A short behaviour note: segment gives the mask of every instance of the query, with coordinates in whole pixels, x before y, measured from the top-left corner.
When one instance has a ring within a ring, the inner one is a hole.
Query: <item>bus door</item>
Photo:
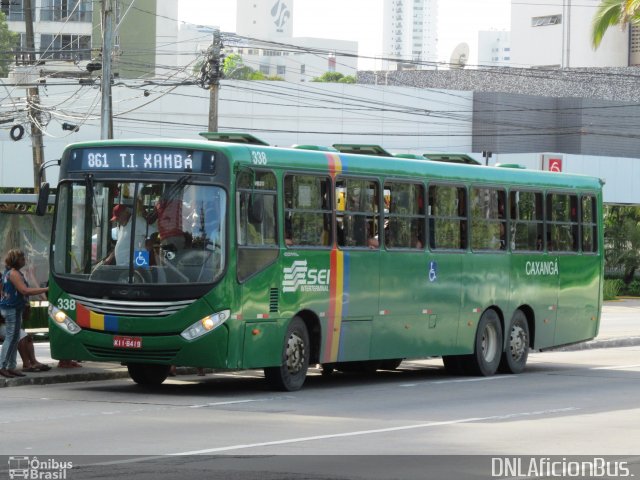
[[[336,246],[331,253],[331,288],[329,309],[330,315],[327,333],[323,347],[323,362],[336,362],[366,360],[370,358],[373,329],[373,321],[378,312],[378,298],[380,287],[380,248],[381,238],[379,209],[380,195],[380,187],[377,181],[363,178],[338,177],[335,184],[336,219],[335,223],[336,237]]]
[[[242,307],[240,314],[245,326],[243,347],[239,342],[230,342],[229,349],[229,358],[242,358],[240,365],[229,365],[230,368],[247,368],[276,365],[281,361],[281,345],[284,335],[280,330],[278,322],[278,302],[281,279],[281,273],[276,262],[279,256],[279,249],[277,233],[277,204],[276,177],[272,172],[247,170],[238,174],[236,200],[237,278],[241,285]],[[261,335],[251,335],[254,330],[259,330]]]

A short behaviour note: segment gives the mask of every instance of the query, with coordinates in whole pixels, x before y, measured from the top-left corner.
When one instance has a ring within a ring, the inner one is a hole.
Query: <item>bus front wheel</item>
[[[498,314],[493,310],[488,310],[483,313],[480,319],[476,333],[474,348],[474,353],[466,357],[466,371],[471,374],[486,376],[491,376],[497,371],[502,355],[502,330],[500,320]]]
[[[282,352],[282,362],[280,366],[276,367],[268,367],[264,369],[265,378],[270,385],[274,388],[285,391],[295,391],[301,388],[305,380],[309,364],[310,356],[310,342],[307,328],[303,320],[298,317],[294,317],[290,323],[286,334]]]
[[[170,366],[166,365],[138,364],[128,364],[127,366],[128,372],[132,380],[139,385],[150,386],[156,386],[161,384],[165,381],[169,374]]]
[[[527,363],[529,347],[529,330],[526,316],[521,310],[517,310],[514,315],[511,321],[510,327],[507,333],[508,336],[506,349],[502,356],[502,359],[499,368],[501,372],[517,374],[521,373],[524,369]]]

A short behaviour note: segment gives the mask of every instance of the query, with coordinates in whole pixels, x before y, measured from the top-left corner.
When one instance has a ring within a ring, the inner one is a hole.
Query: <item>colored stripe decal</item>
[[[104,316],[100,314],[91,311],[90,314],[90,328],[96,330],[104,330]]]
[[[119,323],[118,322],[118,317],[113,315],[105,315],[104,318],[104,327],[105,331],[117,332],[118,330]]]
[[[76,323],[81,327],[95,330],[117,332],[119,329],[119,318],[114,315],[104,315],[91,311],[81,304],[76,302]]]
[[[343,252],[334,245],[330,255],[330,278],[329,307],[327,313],[327,328],[326,341],[323,354],[323,363],[336,362],[340,356],[340,338],[342,327],[342,319],[348,314],[349,294],[349,270],[350,264],[348,252]],[[347,171],[347,163],[345,157],[335,153],[326,153],[330,175],[333,180],[339,174]]]
[[[90,328],[90,323],[89,319],[90,315],[90,311],[80,304],[76,302],[76,322],[80,327],[85,328]]]
[[[349,252],[342,252],[343,256],[342,281],[342,297],[341,301],[342,307],[342,315],[341,320],[348,316],[349,297],[350,289],[350,257]],[[343,352],[345,345],[341,342],[339,337],[337,353],[335,360],[339,360],[344,357]],[[340,330],[340,334],[342,334],[342,327]]]
[[[331,251],[330,258],[330,283],[329,308],[328,329],[326,337],[326,341],[324,357],[324,362],[336,362],[339,343],[342,315],[343,285],[343,252],[335,248]]]

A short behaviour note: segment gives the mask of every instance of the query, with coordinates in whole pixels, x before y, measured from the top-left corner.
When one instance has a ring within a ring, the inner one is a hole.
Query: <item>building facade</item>
[[[252,0],[237,0],[236,38],[225,41],[225,52],[239,54],[242,58],[243,64],[263,73],[267,77],[277,76],[289,82],[306,82],[327,72],[338,72],[344,75],[355,75],[357,70],[358,42],[321,38],[293,37],[293,27],[294,17],[293,0],[267,0],[259,2]]]
[[[164,0],[113,0],[114,12],[114,40],[112,59],[114,75],[126,78],[152,77],[175,70],[178,65],[176,41],[178,35],[177,16],[177,2]],[[60,61],[75,62],[81,69],[89,62],[101,62],[102,26],[101,2],[90,0],[31,0],[36,58],[45,62]],[[26,55],[26,28],[24,14],[24,0],[12,0],[1,4],[2,11],[6,14],[9,29],[20,34],[20,44],[16,49]],[[61,69],[60,63],[56,63],[56,69]],[[73,67],[68,70],[79,70]]]
[[[426,69],[433,68],[437,58],[437,36],[438,0],[384,0],[383,31],[383,55],[387,60],[386,65],[383,61],[383,69]]]
[[[511,62],[511,35],[510,31],[478,31],[478,61],[479,67],[488,67],[509,66]]]
[[[598,50],[593,49],[591,39],[592,19],[601,0],[583,0],[579,2],[562,0],[538,0],[534,2],[511,1],[511,65],[516,67],[553,68],[606,67],[624,67],[640,64],[640,45],[638,34],[633,30],[633,36],[629,29],[611,28],[606,33]]]

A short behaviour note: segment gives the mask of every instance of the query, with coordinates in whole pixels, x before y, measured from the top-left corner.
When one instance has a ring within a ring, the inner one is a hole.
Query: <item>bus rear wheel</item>
[[[514,314],[508,331],[507,348],[503,354],[499,369],[502,372],[507,373],[518,374],[523,371],[527,363],[529,348],[529,331],[527,319],[525,315],[521,310],[517,310]]]
[[[265,378],[272,387],[279,390],[288,391],[295,391],[300,389],[305,381],[310,359],[310,342],[307,328],[303,320],[298,317],[294,317],[290,323],[285,338],[282,354],[282,364],[278,367],[268,367],[264,369]]]
[[[150,386],[157,386],[163,383],[169,375],[170,365],[137,364],[128,364],[127,366],[128,372],[132,380],[139,385]]]
[[[502,330],[500,320],[498,314],[493,310],[488,310],[483,313],[480,319],[476,333],[474,348],[474,354],[465,357],[465,371],[473,375],[490,376],[496,372],[500,363],[502,352]]]

